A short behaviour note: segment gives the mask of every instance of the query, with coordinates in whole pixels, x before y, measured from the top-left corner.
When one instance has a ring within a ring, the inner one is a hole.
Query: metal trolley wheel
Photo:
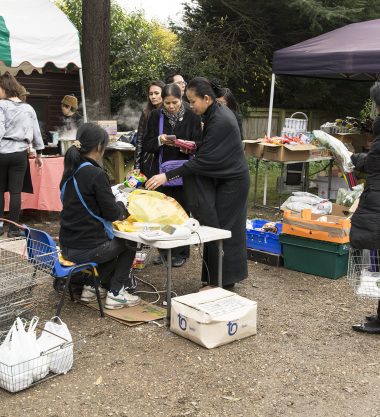
[[[368,250],[370,249],[360,249],[350,248],[349,256],[348,275],[347,273],[348,279],[354,290],[357,297],[362,298],[380,299],[380,249]]]

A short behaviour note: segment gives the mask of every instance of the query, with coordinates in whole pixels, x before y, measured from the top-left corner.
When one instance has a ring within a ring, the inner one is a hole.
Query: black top
[[[62,119],[62,124],[64,129],[69,130],[74,130],[78,129],[83,122],[83,118],[77,111],[70,116],[67,116],[63,115],[61,121]]]
[[[87,210],[80,201],[75,190],[74,185],[71,179],[66,186],[63,202],[63,208],[60,217],[60,226],[59,240],[61,245],[69,248],[84,249],[88,249],[96,247],[109,240],[102,223],[89,214]],[[115,201],[107,174],[94,160],[87,158],[83,162],[89,161],[93,166],[86,166],[80,169],[75,176],[80,191],[88,207],[94,214],[107,220],[113,221],[127,217],[127,212],[123,204]],[[64,180],[62,180],[60,186],[62,188]]]
[[[234,113],[227,107],[214,102],[207,110],[203,117],[204,122],[202,142],[198,148],[194,157],[179,168],[166,173],[168,180],[182,176],[193,174],[216,178],[238,178],[247,174],[248,168],[241,140],[240,130]]]
[[[174,129],[172,127],[169,122],[168,118],[164,115],[164,124],[162,133],[170,135],[176,135],[177,139],[189,140],[197,142],[198,147],[200,142],[202,134],[201,123],[201,118],[198,116],[185,106],[185,112],[182,120],[178,121]],[[154,109],[149,117],[143,141],[143,151],[146,152],[155,153],[158,159],[160,147],[158,142],[159,128],[160,109]],[[162,147],[163,155],[162,162],[173,160],[187,160],[190,156],[180,151],[178,147],[163,145]]]

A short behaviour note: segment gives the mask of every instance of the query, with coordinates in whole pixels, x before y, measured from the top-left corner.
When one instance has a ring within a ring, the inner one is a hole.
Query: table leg
[[[332,171],[334,160],[331,160],[329,164],[328,177],[328,192],[327,197],[328,201],[330,199],[331,189],[332,175]]]
[[[115,173],[115,179],[116,183],[120,183],[124,181],[125,177],[125,166],[123,153],[120,151],[116,150],[114,153]]]
[[[267,196],[268,177],[268,164],[265,160],[264,163],[264,180],[263,197],[263,206],[266,206]]]
[[[253,208],[256,208],[257,189],[258,179],[259,160],[258,158],[257,158],[256,157],[255,168],[255,173],[254,186],[253,203]]]
[[[223,256],[223,242],[224,241],[220,240],[218,242],[217,240],[218,250],[218,287],[223,287],[222,278]]]
[[[168,248],[167,253],[167,272],[166,289],[167,315],[167,326],[170,326],[171,306],[171,295],[172,275],[172,250]]]

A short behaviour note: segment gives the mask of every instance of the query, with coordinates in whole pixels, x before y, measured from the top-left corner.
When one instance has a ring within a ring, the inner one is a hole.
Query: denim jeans
[[[65,259],[69,260],[76,263],[96,262],[98,265],[98,270],[102,286],[112,291],[120,291],[122,287],[127,287],[131,286],[129,274],[136,252],[136,243],[114,237],[116,238],[107,241],[95,248],[89,249],[78,249],[62,247],[62,253]]]

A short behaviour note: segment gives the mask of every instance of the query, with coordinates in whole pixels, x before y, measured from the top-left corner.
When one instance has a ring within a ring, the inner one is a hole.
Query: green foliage
[[[146,100],[146,89],[150,80],[162,78],[168,63],[172,60],[172,56],[177,44],[177,37],[173,32],[153,21],[146,20],[142,12],[126,13],[114,0],[111,5],[111,52],[110,60],[111,82],[111,106],[112,112],[116,112],[126,101],[133,102],[140,102]],[[81,12],[82,4],[81,0],[56,0],[56,3],[69,18],[80,32],[81,28]]]
[[[185,8],[185,26],[172,28],[180,38],[181,49],[177,59],[179,67],[184,69],[188,76],[203,75],[213,78],[219,78],[226,86],[230,87],[241,104],[255,106],[268,106],[272,55],[274,51],[294,44],[353,22],[363,21],[380,17],[380,2],[372,0],[194,0],[192,5]],[[275,107],[320,108],[345,114],[358,114],[361,104],[368,95],[369,83],[327,80],[283,76],[277,78],[277,86],[275,96]]]

